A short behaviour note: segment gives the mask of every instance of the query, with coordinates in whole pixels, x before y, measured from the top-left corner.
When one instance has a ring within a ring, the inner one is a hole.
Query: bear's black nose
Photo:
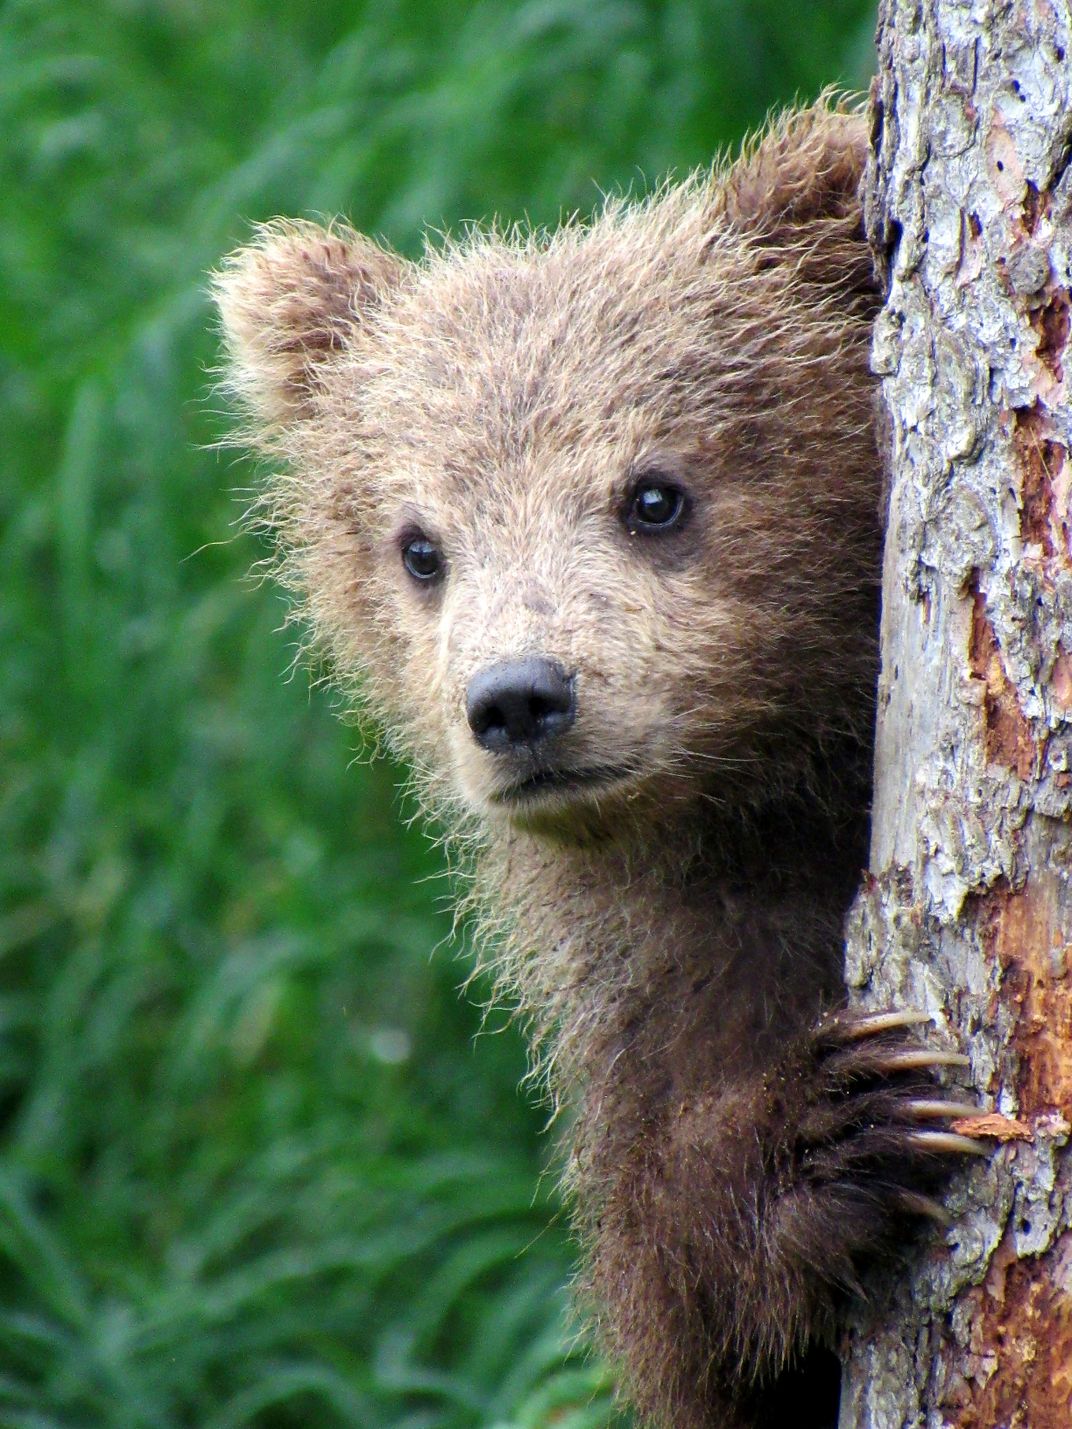
[[[543,657],[528,657],[494,665],[480,671],[472,678],[467,691],[467,717],[474,736],[481,746],[493,752],[503,752],[533,745],[539,741],[567,730],[575,720],[575,701],[572,681],[556,663]]]

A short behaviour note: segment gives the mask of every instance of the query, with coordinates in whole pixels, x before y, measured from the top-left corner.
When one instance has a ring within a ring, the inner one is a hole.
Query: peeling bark
[[[843,1392],[841,1429],[1068,1429],[1072,1424],[1072,612],[1072,429],[1068,385],[1072,264],[1072,10],[1053,0],[882,0],[868,221],[890,299],[876,329],[873,358],[887,412],[891,480],[886,560],[871,874],[852,917],[847,974],[854,1001],[871,1009],[907,1005],[924,1009],[971,1058],[970,1078],[988,1114],[960,1126],[993,1139],[993,1158],[956,1178],[947,1202],[955,1221],[946,1235],[923,1237],[908,1272],[883,1283],[854,1327]]]

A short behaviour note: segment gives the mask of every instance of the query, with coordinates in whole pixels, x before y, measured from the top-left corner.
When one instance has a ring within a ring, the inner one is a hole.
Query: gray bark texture
[[[882,0],[867,223],[890,298],[876,330],[873,361],[882,382],[890,477],[871,873],[850,921],[848,979],[854,1003],[871,1009],[912,1006],[933,1016],[936,1040],[970,1055],[971,1069],[949,1081],[975,1087],[989,1116],[956,1125],[993,1145],[993,1157],[959,1174],[947,1199],[953,1225],[923,1238],[908,1273],[879,1286],[854,1327],[840,1419],[842,1429],[1072,1429],[1072,583],[1072,419],[1067,378],[1072,239],[1072,12],[1058,0]]]

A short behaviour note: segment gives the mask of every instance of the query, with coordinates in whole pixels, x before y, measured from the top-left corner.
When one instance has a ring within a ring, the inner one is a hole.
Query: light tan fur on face
[[[736,162],[551,233],[479,231],[407,263],[342,225],[268,224],[215,278],[227,351],[227,385],[249,419],[244,438],[276,468],[257,513],[277,539],[282,577],[343,686],[415,765],[418,791],[454,833],[479,847],[475,873],[487,955],[532,1026],[557,1094],[581,1097],[574,1192],[605,1342],[627,1362],[636,1402],[657,1421],[681,1429],[752,1422],[733,1415],[741,1345],[765,1345],[760,1381],[829,1313],[773,1293],[770,1324],[755,1325],[758,1278],[739,1211],[762,1195],[732,1158],[710,1163],[726,1222],[740,1296],[716,1254],[681,1293],[628,1247],[661,1172],[659,1128],[683,1098],[721,1109],[765,1104],[756,1080],[839,988],[838,925],[862,856],[874,676],[879,504],[866,352],[875,297],[856,193],[866,146],[861,118],[822,106],[776,123]],[[473,739],[465,699],[477,672],[527,656],[552,660],[572,681],[577,719],[554,743],[558,767],[611,770],[605,782],[512,803],[508,766]],[[639,474],[665,472],[688,493],[687,520],[670,534],[630,534],[625,516]],[[423,588],[402,567],[402,543],[418,530],[444,553],[445,580]],[[705,1179],[656,1218],[686,1234],[714,1191]],[[735,1133],[743,1147],[757,1142],[747,1116]]]

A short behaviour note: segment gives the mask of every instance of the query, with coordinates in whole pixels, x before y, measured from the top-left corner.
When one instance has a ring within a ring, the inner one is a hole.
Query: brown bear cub
[[[645,1421],[675,1429],[829,1423],[836,1415],[837,1367],[828,1350],[839,1304],[868,1258],[890,1245],[906,1214],[938,1210],[922,1192],[943,1154],[972,1146],[942,1126],[964,1108],[935,1098],[934,1069],[960,1059],[913,1040],[914,1014],[842,1014],[842,920],[866,861],[879,565],[879,468],[872,431],[869,325],[878,303],[857,197],[867,144],[861,117],[820,106],[776,123],[734,164],[549,233],[479,232],[410,263],[343,226],[271,223],[217,277],[231,389],[249,419],[245,439],[280,468],[261,509],[278,536],[282,573],[335,671],[413,765],[422,798],[457,837],[502,990],[528,1018],[554,1095],[576,1107],[568,1181],[586,1257],[582,1296]]]

